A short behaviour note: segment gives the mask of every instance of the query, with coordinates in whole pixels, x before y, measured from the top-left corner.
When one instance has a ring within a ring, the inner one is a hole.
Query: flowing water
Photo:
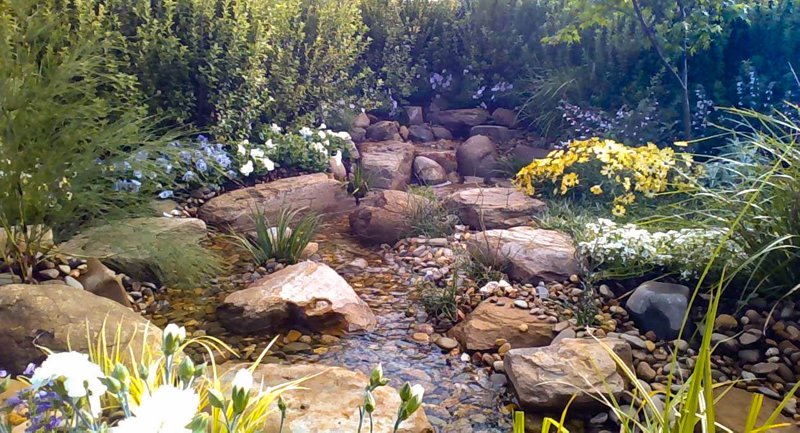
[[[378,320],[377,330],[364,334],[347,335],[335,342],[324,344],[315,334],[310,344],[297,350],[297,344],[275,349],[264,361],[285,363],[306,362],[346,367],[367,374],[376,364],[382,363],[385,375],[391,379],[391,385],[398,387],[405,381],[421,384],[426,389],[424,410],[436,431],[456,433],[482,432],[489,433],[510,431],[510,416],[503,403],[508,401],[503,375],[489,373],[484,369],[445,353],[434,344],[414,342],[411,338],[415,327],[425,321],[425,315],[414,301],[414,288],[410,281],[412,276],[405,268],[384,259],[380,249],[363,247],[349,235],[345,221],[339,220],[325,224],[316,240],[320,246],[319,254],[325,264],[337,269],[357,258],[368,260],[367,270],[341,273],[360,296],[372,309]],[[164,308],[152,317],[158,325],[168,322],[185,323],[190,333],[216,336],[232,346],[249,359],[255,358],[273,336],[236,336],[226,332],[216,320],[214,309],[227,293],[243,288],[245,283],[239,275],[212,281],[211,287],[192,291],[170,291],[159,301]],[[218,249],[224,249],[230,262],[244,262],[224,242],[214,243]]]

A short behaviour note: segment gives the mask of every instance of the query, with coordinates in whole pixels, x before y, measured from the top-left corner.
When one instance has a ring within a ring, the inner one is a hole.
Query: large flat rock
[[[414,148],[412,144],[399,141],[384,141],[382,142],[372,142],[364,143],[359,146],[359,151],[361,155],[361,164],[369,184],[371,188],[398,190],[405,190],[411,181],[413,159],[414,161]]]
[[[467,246],[470,252],[477,256],[494,264],[505,264],[508,268],[508,276],[520,282],[536,284],[542,281],[562,281],[574,274],[580,275],[581,271],[573,240],[567,235],[558,231],[538,229],[525,226],[502,229],[489,230],[475,233],[468,241]]]
[[[21,373],[30,362],[40,363],[45,357],[39,346],[57,352],[71,350],[87,353],[91,343],[96,346],[98,337],[105,333],[108,342],[107,349],[113,352],[115,336],[119,337],[120,356],[124,358],[131,348],[135,354],[140,354],[144,346],[156,350],[161,346],[162,333],[160,329],[138,314],[116,302],[70,286],[69,285],[8,285],[0,288],[0,354],[0,368],[4,368],[15,374]]]
[[[364,388],[370,381],[365,374],[343,368],[316,364],[304,364],[284,365],[267,364],[257,367],[254,373],[255,383],[263,383],[265,387],[278,385],[303,378],[310,378],[299,385],[302,389],[287,391],[282,396],[287,406],[284,432],[307,433],[326,433],[357,432],[359,419],[358,408],[364,404]],[[398,391],[389,385],[376,389],[373,394],[377,404],[373,416],[374,432],[387,433],[392,432],[396,415],[401,402]],[[433,433],[433,429],[426,416],[424,410],[421,408],[407,420],[402,423],[397,431],[401,433]],[[280,417],[274,407],[276,413],[268,418],[263,431],[278,432]],[[224,379],[231,380],[235,370],[246,366],[231,366]],[[369,431],[369,423],[366,419],[363,431]],[[391,378],[391,372],[386,373]]]
[[[462,222],[475,230],[490,229],[505,229],[530,223],[535,215],[545,210],[546,206],[544,202],[528,196],[524,194],[515,188],[493,187],[491,188],[470,188],[457,191],[448,197],[445,202],[445,206],[459,216]]]
[[[255,230],[255,224],[252,217],[256,208],[264,213],[270,221],[276,221],[282,208],[301,209],[319,214],[342,212],[355,206],[354,201],[346,192],[339,182],[322,173],[317,173],[278,180],[232,191],[211,199],[200,208],[198,216],[210,224],[220,228],[246,233]]]
[[[110,222],[107,224],[88,228],[68,241],[58,245],[58,252],[78,257],[96,258],[115,269],[140,280],[149,280],[160,276],[160,265],[152,250],[160,245],[176,245],[197,244],[207,236],[206,224],[200,219],[190,218],[143,217]]]
[[[602,343],[592,339],[565,339],[546,347],[509,350],[504,360],[504,366],[522,407],[529,410],[538,410],[549,409],[561,411],[575,394],[572,408],[577,408],[600,405],[591,394],[610,393],[619,396],[625,389],[624,374],[608,351],[612,351],[627,364],[631,364],[631,348],[626,342],[614,339],[602,339]]]
[[[247,288],[228,295],[217,311],[217,316],[226,328],[238,333],[253,333],[279,331],[296,327],[306,328],[329,333],[339,333],[365,331],[375,329],[376,319],[369,307],[355,292],[349,284],[331,268],[326,265],[310,261],[306,261],[285,268],[256,281]]]

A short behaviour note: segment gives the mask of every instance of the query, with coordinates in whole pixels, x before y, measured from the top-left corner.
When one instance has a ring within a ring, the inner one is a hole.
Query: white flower
[[[97,417],[101,412],[100,398],[106,391],[106,387],[99,379],[105,376],[100,367],[90,361],[88,355],[76,352],[63,352],[49,355],[42,365],[35,370],[30,382],[35,390],[57,379],[63,379],[64,387],[69,398],[77,398],[88,397],[92,414]]]
[[[262,158],[265,156],[265,152],[261,149],[255,148],[250,151],[250,156],[254,158]]]
[[[272,139],[268,139],[264,146],[269,149],[272,149],[276,147],[276,145],[273,141]]]
[[[411,387],[411,393],[412,399],[416,399],[416,401],[421,402],[422,402],[424,394],[424,390],[423,386],[419,384],[416,384]]]
[[[319,132],[318,130],[318,135],[320,138],[321,139],[325,139],[327,135],[326,134],[324,131],[320,130]]]
[[[245,145],[250,143],[246,140],[244,140],[244,141],[238,144],[237,147],[237,153],[242,156],[246,155],[247,151]]]
[[[248,369],[244,368],[237,371],[234,377],[232,384],[232,388],[242,390],[248,392],[253,386],[254,379],[252,373]]]
[[[327,127],[325,123],[321,123],[318,129],[322,130],[327,129]]]
[[[312,146],[314,150],[315,150],[320,153],[327,154],[327,150],[323,144],[318,142],[314,142]]]
[[[313,134],[313,133],[310,128],[306,127],[303,127],[298,131],[300,135],[307,139],[308,138]]]
[[[134,416],[120,422],[118,426],[111,429],[111,433],[191,433],[186,427],[196,415],[199,404],[199,397],[192,389],[183,390],[169,385],[163,385],[149,395],[144,395],[140,406],[131,408]]]
[[[335,163],[337,166],[342,164],[342,155],[341,150],[337,150],[335,154],[334,154],[332,158]]]
[[[273,171],[275,168],[275,164],[270,158],[266,157],[260,159],[260,161],[269,172]]]
[[[247,163],[240,168],[240,171],[243,175],[248,176],[254,171],[254,166],[252,160],[248,160]]]
[[[273,123],[271,126],[271,131],[274,133],[278,134],[282,132],[282,129],[278,125]]]
[[[186,339],[186,329],[170,322],[165,328],[163,332],[165,337],[170,335],[175,340],[182,341]]]

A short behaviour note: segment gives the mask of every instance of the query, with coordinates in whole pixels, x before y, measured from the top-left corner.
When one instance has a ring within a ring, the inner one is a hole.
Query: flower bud
[[[411,397],[411,387],[410,383],[407,382],[400,388],[399,393],[400,397],[403,402],[407,402]]]
[[[111,377],[112,377],[118,381],[123,389],[127,389],[129,386],[130,378],[130,374],[127,368],[121,363],[117,363],[111,373]]]
[[[279,396],[278,399],[277,405],[281,413],[285,413],[287,406],[285,401],[282,396]]]
[[[373,395],[371,391],[367,391],[365,395],[365,397],[364,408],[367,413],[373,413],[376,407],[376,403]]]
[[[193,361],[189,357],[185,357],[180,364],[178,370],[178,374],[181,380],[187,383],[194,377],[195,373],[195,367]]]
[[[219,409],[223,409],[225,405],[225,401],[222,393],[215,389],[210,388],[207,392],[210,405],[215,408]]]

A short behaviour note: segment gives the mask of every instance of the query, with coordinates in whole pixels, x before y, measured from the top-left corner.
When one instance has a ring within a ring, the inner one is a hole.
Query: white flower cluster
[[[583,255],[601,266],[628,269],[644,268],[648,269],[661,268],[678,273],[683,279],[698,278],[726,233],[721,229],[687,229],[663,231],[651,231],[641,228],[634,224],[619,225],[609,219],[598,219],[596,223],[590,223],[585,226],[584,240],[579,243],[579,249]],[[741,248],[732,241],[728,241],[720,254],[720,261],[742,260],[744,254]]]

